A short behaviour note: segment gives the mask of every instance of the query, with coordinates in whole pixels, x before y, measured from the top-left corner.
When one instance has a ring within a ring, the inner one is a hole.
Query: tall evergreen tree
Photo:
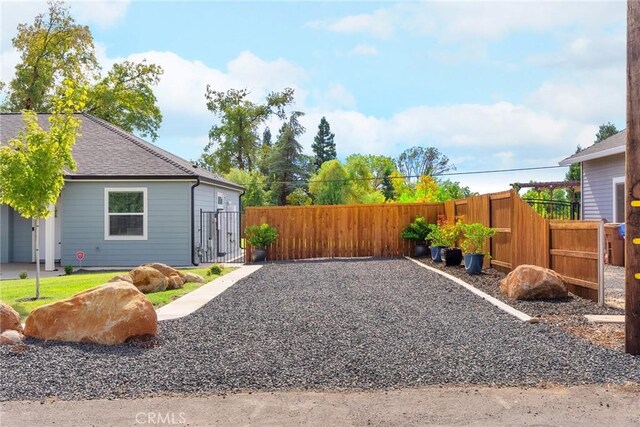
[[[581,179],[581,163],[579,162],[577,163],[571,164],[565,176],[565,180],[568,181],[580,181]],[[578,145],[576,149],[576,154],[580,152],[582,150],[580,145]]]
[[[593,143],[598,143],[603,141],[608,138],[618,133],[618,131],[615,125],[609,122],[606,123],[599,126],[599,130],[596,134],[596,139]]]
[[[315,161],[316,171],[326,161],[336,159],[336,146],[334,140],[335,134],[331,132],[329,124],[325,117],[322,117],[319,125],[317,134],[314,138],[314,142],[312,145],[312,149],[315,156]]]
[[[272,135],[269,127],[266,127],[263,133],[262,144],[263,147],[271,147],[272,145]]]
[[[293,192],[294,190],[303,186],[303,182],[307,180],[308,176],[305,166],[305,157],[302,153],[303,149],[297,138],[305,132],[305,128],[299,122],[298,118],[305,114],[301,112],[293,112],[286,123],[281,127],[276,144],[273,148],[271,159],[269,163],[271,176],[273,180],[272,190],[275,200],[278,205],[287,205],[287,196]]]

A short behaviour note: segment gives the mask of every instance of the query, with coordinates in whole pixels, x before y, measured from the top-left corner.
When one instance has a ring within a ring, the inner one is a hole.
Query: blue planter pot
[[[465,269],[467,273],[472,275],[481,274],[483,266],[484,254],[470,253],[464,255],[464,261]]]
[[[441,253],[441,251],[443,247],[439,246],[431,246],[430,249],[431,253],[431,257],[434,262],[442,262]]]

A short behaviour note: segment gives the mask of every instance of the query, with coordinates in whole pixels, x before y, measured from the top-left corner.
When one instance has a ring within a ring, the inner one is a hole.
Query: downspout
[[[238,212],[239,218],[238,222],[239,226],[239,234],[238,232],[240,247],[241,249],[245,249],[242,244],[243,240],[242,235],[242,230],[243,208],[242,197],[245,195],[246,189],[243,189],[241,194],[239,196],[239,214]]]
[[[200,179],[198,175],[196,178],[196,183],[191,186],[191,246],[191,261],[194,266],[198,266],[200,262],[196,262],[195,245],[195,198],[194,196],[195,188],[200,185]]]

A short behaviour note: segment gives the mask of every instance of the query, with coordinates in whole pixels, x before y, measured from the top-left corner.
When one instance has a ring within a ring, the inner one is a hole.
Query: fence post
[[[603,307],[605,302],[605,294],[604,271],[604,253],[605,249],[604,238],[604,231],[603,222],[599,222],[597,231],[598,235],[598,305]]]

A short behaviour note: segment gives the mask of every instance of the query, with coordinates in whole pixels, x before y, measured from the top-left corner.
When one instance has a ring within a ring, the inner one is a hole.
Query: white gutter
[[[605,157],[618,154],[625,153],[625,144],[620,146],[611,148],[593,153],[580,155],[580,154],[570,157],[559,162],[559,166],[568,166],[572,164]]]

